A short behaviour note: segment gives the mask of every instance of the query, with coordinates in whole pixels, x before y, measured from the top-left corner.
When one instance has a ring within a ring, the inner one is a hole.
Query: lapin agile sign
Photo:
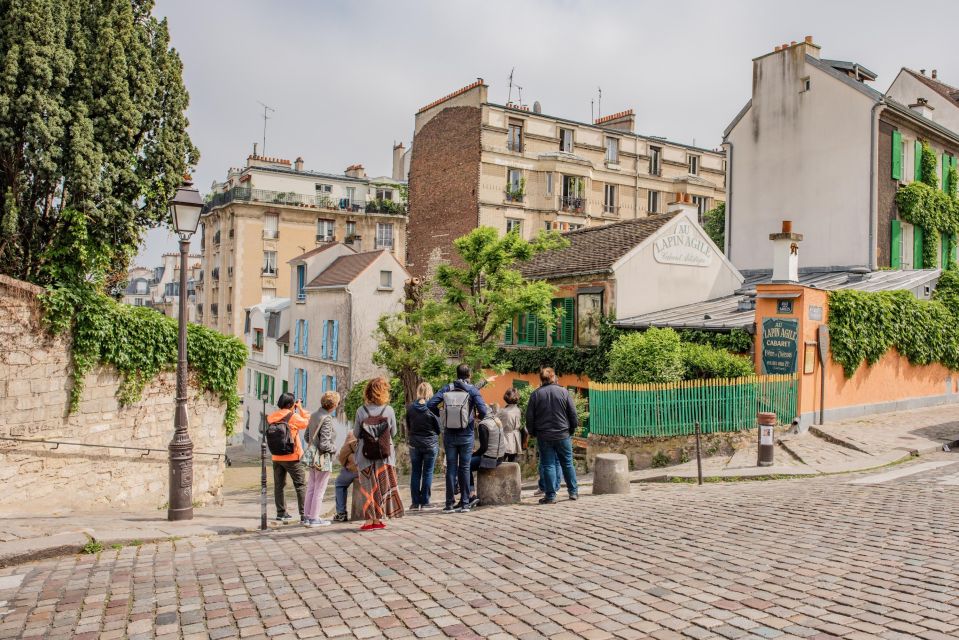
[[[794,319],[764,318],[762,324],[761,356],[762,374],[791,374],[796,372],[798,353],[798,321]]]

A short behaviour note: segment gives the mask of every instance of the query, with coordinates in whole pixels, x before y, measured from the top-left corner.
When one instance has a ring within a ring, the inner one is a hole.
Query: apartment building
[[[244,311],[243,338],[250,352],[244,372],[242,393],[243,407],[242,430],[232,439],[231,444],[255,443],[259,441],[262,418],[277,409],[276,402],[280,395],[289,389],[288,373],[289,369],[288,342],[290,323],[290,300],[286,298],[277,298],[253,306]]]
[[[291,288],[295,292],[291,311],[290,356],[290,372],[291,390],[311,410],[318,406],[320,397],[326,390],[338,390],[343,396],[356,382],[386,373],[371,362],[376,345],[373,335],[378,321],[383,314],[401,311],[407,272],[394,254],[386,250],[359,252],[344,243],[331,243],[296,257],[291,262]]]
[[[272,298],[291,298],[289,260],[315,247],[338,242],[345,243],[355,251],[387,250],[401,262],[405,260],[406,232],[406,182],[388,177],[368,177],[362,164],[350,165],[342,175],[306,171],[302,157],[295,161],[255,155],[248,156],[246,167],[229,169],[225,181],[214,183],[201,219],[201,243],[204,263],[203,278],[198,285],[203,304],[198,308],[198,318],[204,324],[228,334],[240,335],[244,310]],[[404,148],[396,144],[392,157],[401,165],[393,169],[396,175],[403,175]]]
[[[452,240],[483,224],[506,232],[515,230],[528,239],[544,229],[567,231],[665,212],[668,199],[677,193],[690,196],[700,215],[724,199],[725,163],[723,151],[704,149],[635,133],[635,112],[628,110],[599,118],[590,124],[544,114],[537,103],[531,108],[514,104],[498,105],[488,101],[488,86],[481,79],[420,109],[416,115],[410,172],[410,218],[407,266],[414,275],[424,275],[432,263],[451,258]]]
[[[180,253],[167,253],[162,256],[160,266],[150,269],[143,267],[133,267],[128,272],[128,283],[123,293],[123,302],[137,306],[149,306],[170,317],[177,318],[179,314],[179,289]],[[187,289],[188,301],[188,321],[196,322],[196,291],[195,286],[201,274],[201,256],[194,254],[188,257],[189,268]]]
[[[821,58],[821,47],[809,35],[801,42],[782,45],[752,60],[753,95],[727,129],[723,138],[728,151],[726,254],[745,273],[770,270],[774,259],[768,234],[777,232],[785,218],[804,233],[803,264],[804,272],[921,268],[923,233],[902,219],[895,203],[898,189],[916,179],[923,141],[935,153],[940,189],[945,186],[959,151],[959,91],[933,77],[903,69],[885,94],[870,86],[877,76],[861,63]],[[935,248],[939,264],[956,257],[948,255],[948,241]]]

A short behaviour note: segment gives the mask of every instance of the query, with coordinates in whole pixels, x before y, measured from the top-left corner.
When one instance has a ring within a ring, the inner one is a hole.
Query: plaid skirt
[[[394,467],[381,461],[377,461],[359,472],[359,487],[362,500],[363,517],[368,520],[388,518],[398,518],[404,515],[402,499],[399,492],[397,476]]]

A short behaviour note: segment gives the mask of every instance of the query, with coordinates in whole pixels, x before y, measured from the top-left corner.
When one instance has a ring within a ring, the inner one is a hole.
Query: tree
[[[726,218],[725,203],[721,202],[715,207],[704,214],[704,230],[710,238],[724,254],[725,250],[725,222]]]
[[[525,241],[514,231],[501,237],[495,228],[482,226],[453,241],[464,266],[445,264],[437,268],[436,281],[442,292],[436,317],[442,328],[444,341],[449,354],[470,364],[474,370],[491,367],[504,369],[509,363],[495,363],[496,347],[508,324],[520,313],[533,313],[550,331],[558,319],[560,312],[552,307],[554,287],[544,281],[531,281],[524,278],[516,266],[539,253],[567,246],[569,242],[556,233],[541,233],[532,241]]]
[[[194,165],[199,156],[186,131],[188,95],[182,82],[182,62],[170,45],[167,23],[152,16],[153,0],[0,0],[0,272],[47,286],[70,273],[80,279],[75,283],[116,284],[125,278],[125,270],[146,229],[166,218],[168,204],[188,166]],[[75,254],[79,241],[82,257]]]

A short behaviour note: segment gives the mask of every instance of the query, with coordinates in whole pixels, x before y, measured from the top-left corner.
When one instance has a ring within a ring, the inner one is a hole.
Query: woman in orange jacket
[[[278,398],[278,410],[270,414],[266,420],[270,424],[285,422],[289,425],[290,435],[294,444],[294,453],[283,455],[272,455],[272,461],[274,481],[274,494],[277,513],[276,520],[285,523],[293,519],[286,509],[285,490],[287,474],[291,478],[296,492],[300,519],[302,523],[304,519],[304,504],[306,484],[306,474],[300,460],[303,454],[299,432],[307,430],[310,413],[303,409],[301,401],[294,398],[293,394],[285,393]]]

